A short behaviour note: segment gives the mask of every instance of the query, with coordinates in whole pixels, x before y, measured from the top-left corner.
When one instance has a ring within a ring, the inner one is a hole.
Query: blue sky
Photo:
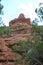
[[[1,4],[2,3],[4,7],[3,10],[4,14],[3,17],[2,15],[3,21],[7,26],[9,23],[9,21],[15,18],[17,18],[20,13],[24,13],[25,15],[25,17],[31,18],[32,21],[36,16],[37,18],[36,12],[35,14],[35,9],[38,5],[38,3],[43,2],[43,0],[2,0]],[[40,24],[41,24],[41,23],[40,22]]]

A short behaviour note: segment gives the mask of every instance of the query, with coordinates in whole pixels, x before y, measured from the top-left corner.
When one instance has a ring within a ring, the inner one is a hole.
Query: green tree
[[[40,21],[43,21],[43,3],[39,3],[39,7],[35,9],[35,11],[37,14],[37,15],[40,19]]]
[[[1,4],[1,0],[0,1],[0,15],[2,13],[3,5]]]
[[[37,25],[36,26],[35,25],[32,25],[32,34],[35,39],[35,42],[34,42],[33,47],[34,47],[34,50],[35,50],[34,53],[36,53],[35,56],[33,56],[34,60],[36,59],[37,62],[38,62],[38,65],[43,65],[42,61],[43,62],[43,26],[37,26]],[[36,52],[36,50],[38,51]],[[34,54],[33,54],[34,55]],[[37,64],[36,65],[37,65]]]
[[[10,30],[9,26],[1,26],[0,29],[0,36],[2,37],[6,35],[10,35]]]
[[[4,25],[3,21],[2,21],[3,9],[3,5],[1,4],[1,0],[0,1],[0,26],[1,24]]]

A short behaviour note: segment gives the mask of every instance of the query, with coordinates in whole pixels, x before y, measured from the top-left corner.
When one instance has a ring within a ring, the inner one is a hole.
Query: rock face
[[[9,22],[10,32],[10,36],[5,36],[4,38],[0,38],[0,65],[15,65],[14,62],[14,61],[20,57],[22,56],[12,50],[10,47],[11,46],[15,44],[16,42],[16,44],[21,40],[27,40],[25,39],[30,38],[31,34],[31,27],[30,18],[25,18],[24,14],[20,14],[18,18],[16,18],[13,20]],[[18,65],[19,65],[19,64],[18,63]]]
[[[31,27],[30,18],[25,18],[24,14],[20,14],[19,17],[9,22],[10,30],[12,35],[17,34],[26,34],[30,33]]]

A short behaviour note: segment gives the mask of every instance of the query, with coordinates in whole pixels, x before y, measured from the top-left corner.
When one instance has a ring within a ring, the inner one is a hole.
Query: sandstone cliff
[[[10,47],[14,45],[15,44],[19,44],[17,43],[21,40],[26,40],[31,37],[31,25],[30,18],[25,18],[24,14],[20,14],[18,18],[16,18],[13,20],[9,22],[10,31],[10,35],[8,36],[9,35],[2,37],[4,38],[0,38],[0,65],[15,65],[15,63],[14,63],[17,58],[18,60],[20,56],[21,58],[21,55],[16,52],[13,51]],[[18,63],[18,65],[19,65],[19,64]]]

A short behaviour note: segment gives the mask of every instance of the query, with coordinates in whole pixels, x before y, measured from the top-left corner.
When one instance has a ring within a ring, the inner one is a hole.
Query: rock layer
[[[8,35],[2,38],[0,38],[0,65],[15,65],[15,63],[14,63],[16,59],[17,59],[22,56],[12,50],[10,47],[11,46],[18,43],[20,40],[26,40],[31,37],[31,27],[30,18],[25,18],[24,14],[20,14],[18,18],[16,18],[13,20],[9,22],[10,31],[10,35],[8,37]],[[18,63],[18,65],[19,65],[19,64]]]

